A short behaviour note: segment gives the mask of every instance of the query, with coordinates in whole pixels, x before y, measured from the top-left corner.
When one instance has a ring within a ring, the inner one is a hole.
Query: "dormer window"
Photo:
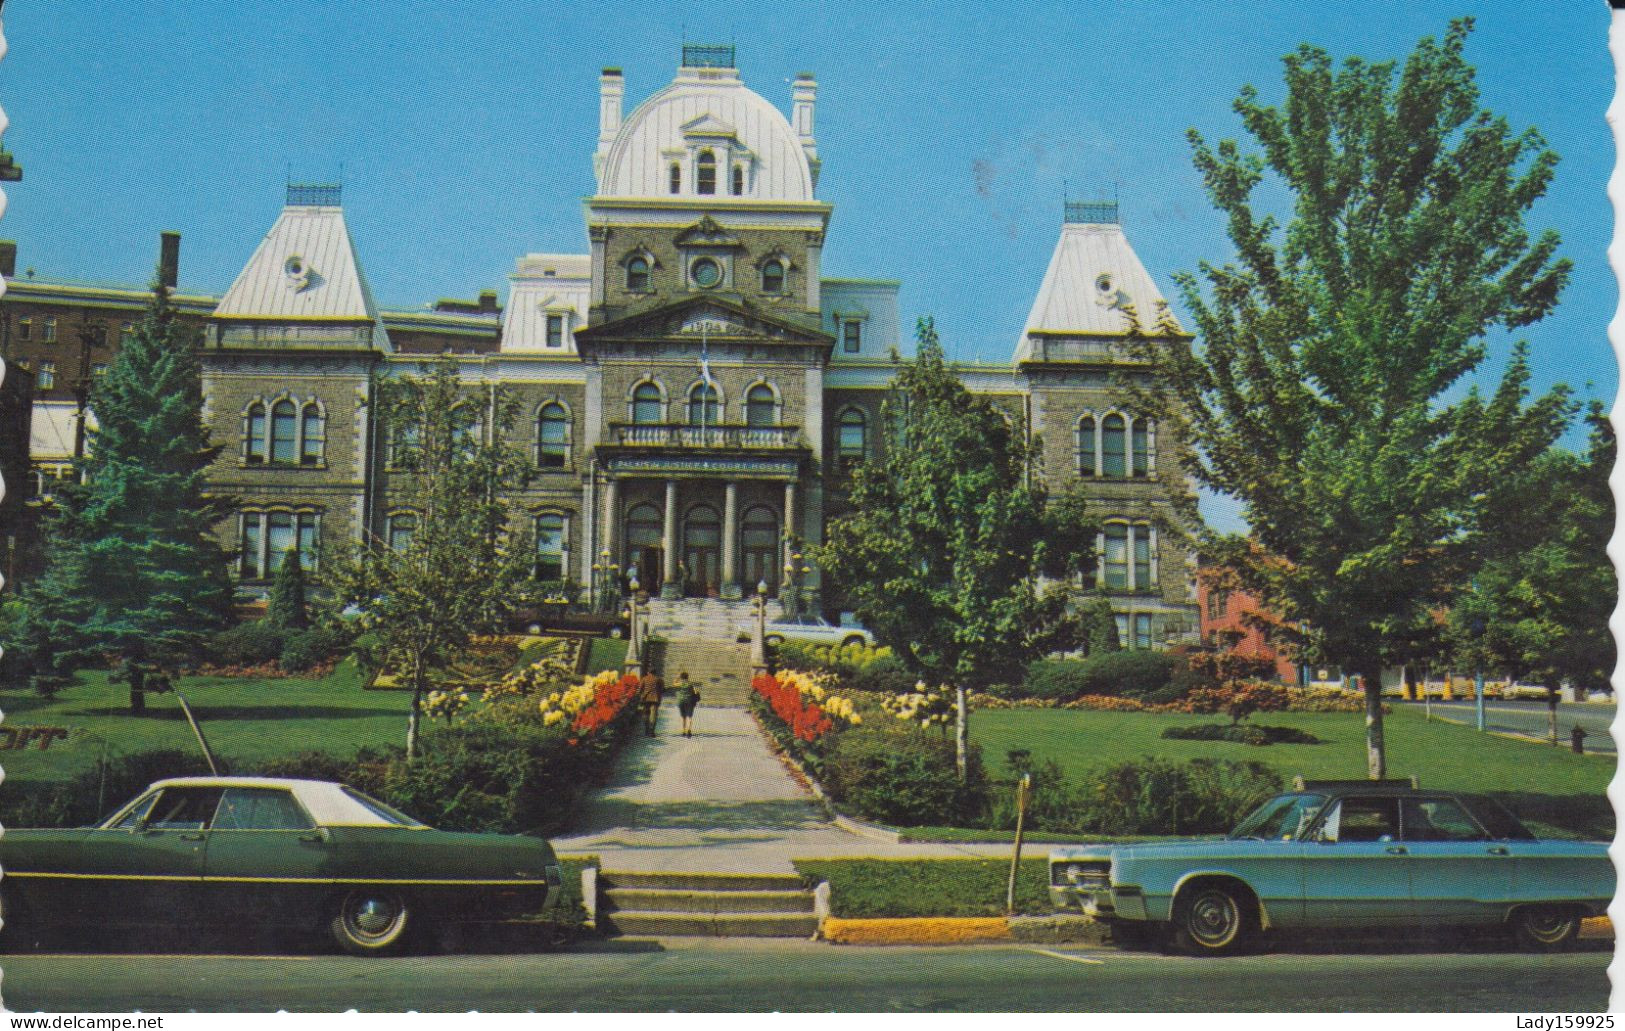
[[[669,192],[674,195],[680,193],[681,187],[681,170],[679,162],[671,162],[669,169]]]
[[[732,193],[737,196],[744,194],[744,170],[742,165],[735,164],[732,170]]]
[[[703,195],[715,195],[717,187],[717,178],[716,157],[709,151],[703,151],[698,158],[696,193]]]
[[[785,284],[785,269],[783,263],[777,260],[771,260],[762,266],[762,289],[765,294],[780,294],[784,292]]]
[[[546,318],[546,346],[553,349],[562,348],[564,341],[564,315],[550,314]]]
[[[629,292],[638,293],[647,293],[650,288],[650,272],[649,263],[644,257],[634,257],[626,265],[626,287]]]
[[[861,352],[861,343],[862,325],[860,320],[850,319],[843,322],[843,349],[845,353],[854,354]]]

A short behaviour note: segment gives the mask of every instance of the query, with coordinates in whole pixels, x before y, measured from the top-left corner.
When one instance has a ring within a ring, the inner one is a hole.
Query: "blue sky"
[[[900,2],[748,5],[467,3],[269,2],[122,5],[115,20],[102,2],[17,0],[5,14],[10,50],[0,66],[0,97],[11,123],[4,142],[25,168],[0,229],[20,244],[20,265],[50,277],[145,282],[162,228],[183,232],[182,284],[217,291],[228,286],[276,215],[286,174],[310,182],[344,174],[348,220],[380,303],[403,308],[505,286],[516,256],[529,251],[585,251],[580,199],[591,192],[600,67],[625,68],[629,108],[673,77],[681,41],[735,41],[745,81],[787,112],[790,77],[805,67],[819,76],[820,197],[835,204],[825,274],[901,279],[905,325],[931,313],[952,355],[1008,361],[1058,233],[1064,182],[1075,197],[1118,195],[1129,239],[1166,292],[1173,272],[1227,257],[1230,247],[1191,167],[1184,131],[1193,125],[1211,139],[1241,132],[1229,105],[1244,82],[1278,99],[1281,56],[1308,40],[1339,56],[1398,57],[1463,13],[1479,21],[1469,47],[1485,103],[1519,127],[1536,125],[1565,160],[1530,226],[1558,228],[1576,273],[1558,313],[1520,334],[1532,342],[1537,388],[1565,380],[1586,396],[1613,398],[1617,369],[1605,335],[1617,298],[1606,255],[1613,219],[1604,190],[1614,153],[1604,116],[1613,88],[1605,3],[1453,2],[1028,3],[946,6]],[[1510,341],[1493,341],[1496,369]]]

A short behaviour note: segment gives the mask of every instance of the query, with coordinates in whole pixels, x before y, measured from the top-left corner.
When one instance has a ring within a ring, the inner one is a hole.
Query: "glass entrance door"
[[[628,584],[635,568],[641,590],[657,595],[661,587],[663,566],[662,551],[663,520],[659,509],[650,504],[639,504],[627,513],[624,537],[625,554],[621,572]]]
[[[720,568],[721,520],[717,510],[707,505],[697,505],[689,510],[684,526],[683,558],[685,581],[685,593],[691,596],[712,597],[720,594]]]
[[[770,596],[777,594],[779,567],[779,525],[776,513],[767,505],[751,507],[745,512],[741,527],[740,551],[742,562],[741,585],[746,595],[753,593],[759,584],[765,582]]]

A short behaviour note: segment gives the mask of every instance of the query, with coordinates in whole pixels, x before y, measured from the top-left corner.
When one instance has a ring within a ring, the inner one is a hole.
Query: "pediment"
[[[715,138],[735,138],[737,133],[734,127],[708,112],[680,126],[684,136],[697,136]]]
[[[716,298],[693,298],[578,331],[577,340],[609,339],[666,340],[746,340],[829,346],[834,340],[828,334]]]
[[[679,246],[688,246],[737,247],[742,245],[740,240],[728,229],[707,215],[675,237],[675,243]]]

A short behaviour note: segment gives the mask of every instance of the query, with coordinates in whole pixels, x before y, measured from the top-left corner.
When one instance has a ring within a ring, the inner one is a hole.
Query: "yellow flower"
[[[565,717],[563,712],[557,710],[553,710],[546,713],[543,719],[544,726],[552,726],[562,722]]]

